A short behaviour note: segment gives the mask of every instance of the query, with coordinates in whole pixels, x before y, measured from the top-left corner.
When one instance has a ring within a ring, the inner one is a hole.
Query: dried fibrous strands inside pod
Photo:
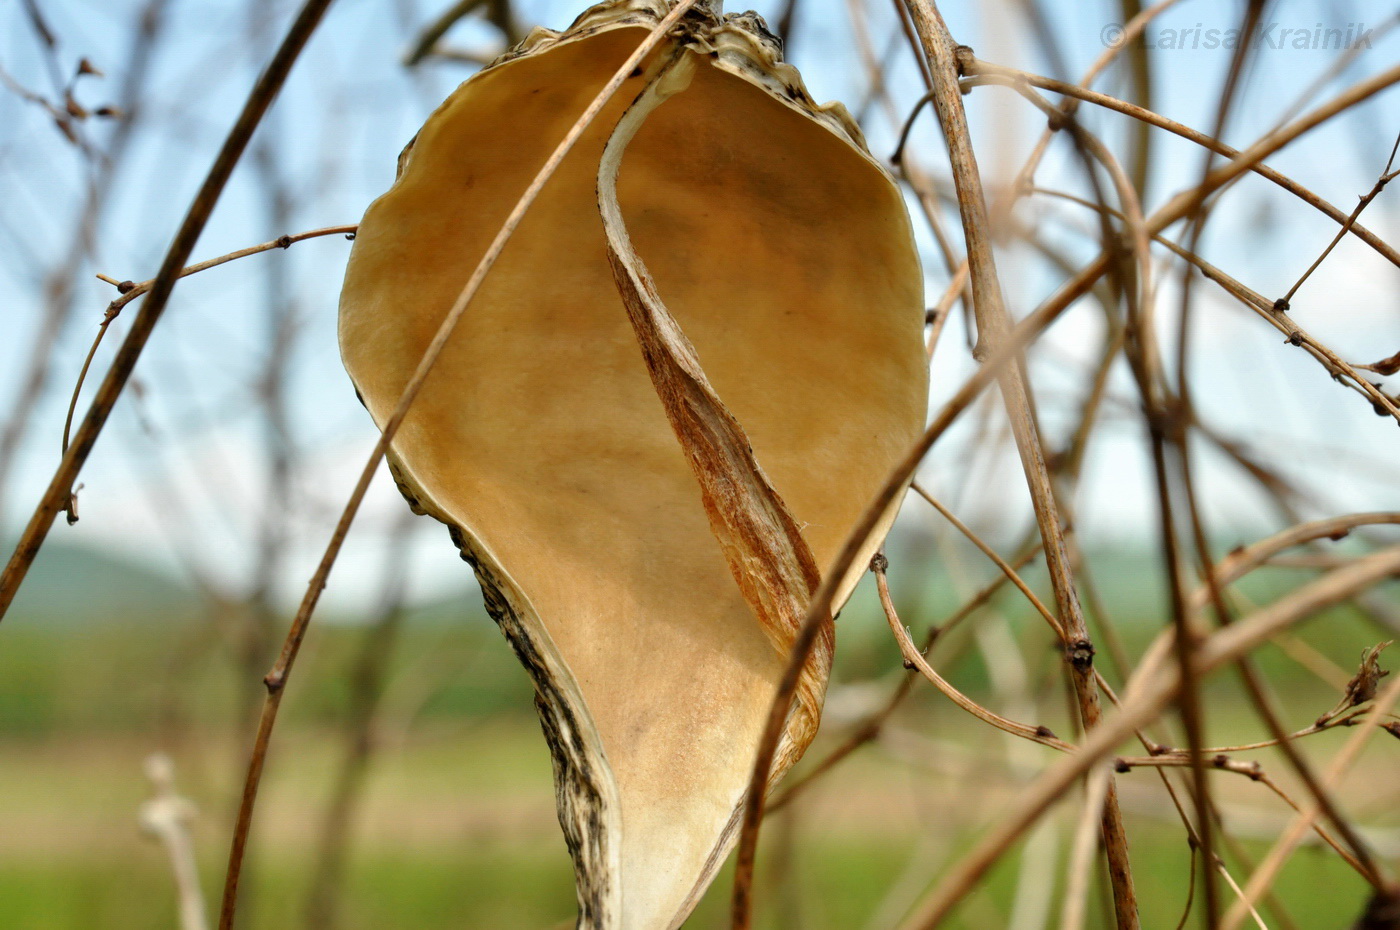
[[[697,5],[626,83],[546,185],[463,317],[390,447],[391,468],[410,503],[444,522],[480,579],[488,606],[535,682],[540,717],[554,757],[560,819],[576,869],[581,928],[670,928],[683,922],[731,847],[755,751],[795,631],[792,605],[765,603],[774,569],[757,555],[770,550],[797,566],[825,567],[888,472],[919,434],[927,405],[921,274],[906,212],[896,185],[871,157],[844,107],[814,104],[759,18]],[[367,210],[354,247],[340,304],[343,360],[374,419],[383,425],[457,294],[536,171],[605,82],[670,8],[665,0],[627,0],[592,7],[562,34],[542,29],[461,86],[431,117],[400,160],[398,181]],[[813,736],[830,661],[830,629],[807,667],[772,780],[794,763]],[[609,149],[620,164],[600,175],[605,147],[634,101],[631,124]],[[606,233],[598,196],[614,217]]]

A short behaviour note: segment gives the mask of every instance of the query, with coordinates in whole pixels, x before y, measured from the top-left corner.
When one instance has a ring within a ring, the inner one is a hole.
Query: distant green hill
[[[168,619],[190,614],[197,604],[197,594],[178,581],[150,567],[107,550],[61,542],[48,542],[39,553],[6,619],[6,624],[53,623],[75,624],[101,622],[127,622],[150,618]],[[6,542],[5,553],[12,551],[13,542]]]
[[[147,564],[114,551],[68,542],[49,542],[41,551],[6,622],[77,625],[154,619],[163,621],[196,615],[199,610],[198,594],[185,584]],[[969,549],[961,552],[960,561],[972,577],[962,585],[955,584],[933,548],[905,539],[895,539],[890,546],[891,583],[900,601],[913,596],[921,611],[908,620],[927,622],[952,613],[962,602],[958,592],[978,588],[997,575],[981,555]],[[1091,553],[1092,579],[1104,604],[1119,623],[1164,623],[1169,613],[1156,554],[1144,548],[1126,545],[1115,548],[1101,547]],[[479,592],[464,579],[463,589],[413,606],[409,622],[431,625],[486,620]],[[866,584],[843,613],[880,626],[882,616],[872,588]],[[1039,560],[1022,569],[1023,576],[1048,604],[1053,597]],[[1014,617],[1031,617],[1030,608],[1009,588],[995,602]],[[322,619],[330,622],[360,619],[334,616],[323,611]]]

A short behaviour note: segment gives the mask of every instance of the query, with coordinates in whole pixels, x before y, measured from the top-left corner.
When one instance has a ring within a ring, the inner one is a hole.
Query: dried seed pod
[[[565,160],[490,272],[392,443],[388,459],[401,489],[415,507],[442,520],[477,573],[490,610],[534,680],[541,721],[554,758],[560,820],[575,863],[582,928],[678,927],[697,901],[732,844],[754,753],[807,594],[874,492],[923,427],[926,397],[921,274],[902,198],[840,105],[816,106],[756,14],[724,15],[697,5],[611,102]],[[345,363],[375,421],[384,424],[443,317],[527,183],[595,94],[669,8],[665,0],[624,0],[593,7],[563,34],[542,30],[461,86],[433,115],[401,158],[398,181],[366,213],[352,253],[341,302],[340,340]],[[772,777],[793,765],[814,734],[832,651],[829,625],[803,678]],[[844,579],[842,600],[860,575]]]

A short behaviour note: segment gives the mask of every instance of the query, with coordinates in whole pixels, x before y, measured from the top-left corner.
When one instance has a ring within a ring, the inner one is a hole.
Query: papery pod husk
[[[553,755],[560,822],[575,865],[581,929],[659,930],[682,924],[732,846],[758,741],[794,634],[790,624],[763,623],[740,589],[746,569],[717,543],[697,478],[659,400],[610,268],[595,187],[602,148],[665,56],[697,56],[689,85],[649,114],[622,158],[617,197],[631,240],[704,371],[820,567],[832,561],[863,508],[923,428],[927,388],[921,273],[902,197],[840,104],[815,105],[756,14],[725,16],[702,4],[693,9],[612,100],[547,184],[459,324],[388,451],[391,470],[410,504],[444,522],[480,580],[486,604],[534,681],[541,722]],[[609,77],[669,9],[666,0],[628,0],[591,7],[563,34],[541,29],[460,87],[432,116],[400,158],[398,180],[368,210],[357,234],[341,299],[340,340],[345,364],[375,422],[383,424],[459,291],[535,172]],[[773,768],[770,786],[798,759],[815,732],[832,655],[828,624],[808,665]],[[838,605],[848,596],[893,514],[841,584]]]

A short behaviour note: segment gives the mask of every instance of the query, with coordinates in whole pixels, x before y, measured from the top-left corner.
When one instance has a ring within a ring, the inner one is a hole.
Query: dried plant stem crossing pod
[[[663,930],[683,922],[732,844],[759,736],[809,594],[868,500],[922,429],[926,394],[921,275],[902,198],[840,105],[815,106],[757,17],[696,6],[626,84],[574,147],[501,254],[392,442],[389,463],[409,502],[444,522],[478,575],[490,610],[531,675],[554,763],[560,819],[576,869],[582,929]],[[375,421],[384,424],[458,291],[546,155],[669,6],[665,0],[625,0],[591,8],[564,34],[541,30],[460,87],[433,115],[401,158],[397,183],[366,212],[342,293],[340,335],[345,363]],[[773,781],[796,761],[815,733],[833,645],[829,624],[805,671],[774,767]]]

